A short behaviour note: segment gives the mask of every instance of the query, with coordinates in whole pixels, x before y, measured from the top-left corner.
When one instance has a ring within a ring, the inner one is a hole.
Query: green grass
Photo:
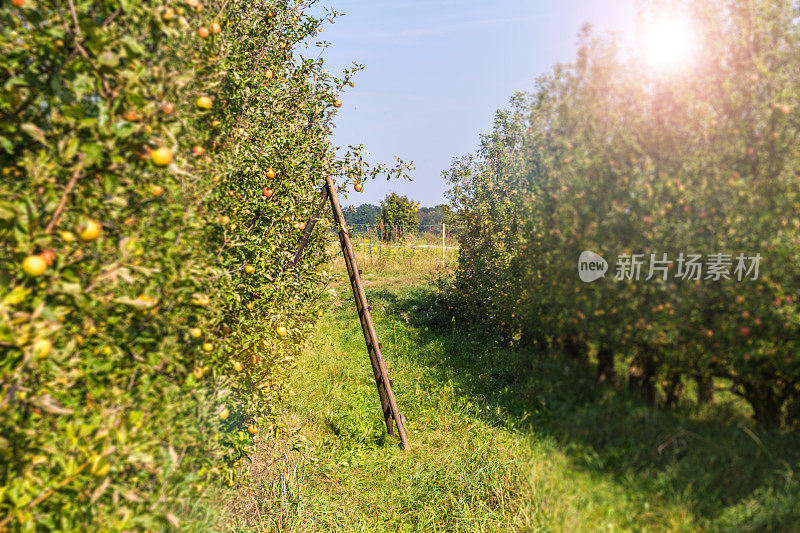
[[[262,443],[251,467],[253,480],[230,504],[238,528],[259,531],[697,531],[796,531],[800,522],[800,439],[797,434],[766,433],[753,428],[745,418],[724,409],[661,411],[597,385],[588,370],[551,357],[489,343],[484,335],[457,327],[432,283],[377,276],[368,288],[368,295],[399,405],[406,418],[412,450],[404,453],[394,438],[386,436],[368,357],[347,284],[338,286],[339,299],[320,324],[316,345],[303,356],[293,379],[294,396],[284,407],[286,433],[279,439]]]

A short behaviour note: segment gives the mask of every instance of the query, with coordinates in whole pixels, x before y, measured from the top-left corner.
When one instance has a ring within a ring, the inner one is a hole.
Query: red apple
[[[56,258],[56,254],[52,249],[47,249],[42,252],[38,255],[46,262],[47,266],[52,266]]]

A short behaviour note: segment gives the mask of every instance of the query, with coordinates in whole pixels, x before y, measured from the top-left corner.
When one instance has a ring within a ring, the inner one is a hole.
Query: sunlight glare
[[[689,18],[677,15],[664,15],[660,16],[653,16],[644,22],[641,35],[641,47],[644,60],[653,70],[665,70],[674,71],[686,67],[691,63],[695,54],[697,45],[695,33]]]

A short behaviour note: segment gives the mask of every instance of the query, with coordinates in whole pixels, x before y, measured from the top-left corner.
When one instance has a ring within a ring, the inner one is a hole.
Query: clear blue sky
[[[575,56],[577,35],[583,23],[592,23],[598,32],[619,31],[629,36],[633,31],[636,9],[635,0],[509,0],[491,2],[466,0],[325,0],[323,4],[347,14],[325,29],[322,37],[334,45],[325,51],[326,69],[335,74],[356,61],[367,67],[356,76],[356,88],[347,88],[342,97],[344,104],[337,116],[334,145],[364,144],[372,160],[392,163],[395,155],[414,163],[413,181],[368,180],[361,194],[351,193],[343,204],[379,203],[389,191],[405,195],[427,207],[446,202],[446,185],[441,175],[453,159],[477,149],[480,134],[490,131],[495,111],[506,106],[512,93],[532,89],[535,78],[558,62],[571,61]]]

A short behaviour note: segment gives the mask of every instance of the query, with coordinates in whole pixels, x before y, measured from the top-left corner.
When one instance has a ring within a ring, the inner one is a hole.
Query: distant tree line
[[[376,224],[382,218],[382,210],[381,206],[366,203],[358,206],[349,206],[344,209],[345,219],[349,225],[353,225]],[[447,224],[451,215],[450,207],[445,204],[440,204],[433,207],[419,207],[416,214],[418,219],[418,226],[441,225],[443,222]],[[390,195],[383,202],[385,205],[391,195]],[[409,201],[412,205],[414,202]]]
[[[379,218],[381,213],[381,208],[373,204],[363,204],[359,206],[349,206],[344,209],[344,213],[345,219],[348,225],[355,225],[374,224],[377,218]]]

